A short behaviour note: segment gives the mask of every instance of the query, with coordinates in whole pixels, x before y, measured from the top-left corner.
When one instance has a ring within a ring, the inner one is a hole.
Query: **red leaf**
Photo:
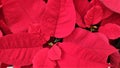
[[[72,33],[70,34],[72,35],[70,35],[63,40],[65,42],[69,42],[74,43],[80,45],[78,44],[83,44],[82,48],[83,47],[87,47],[87,46],[91,48],[97,48],[104,49],[104,47],[107,48],[105,49],[109,49],[109,46],[112,50],[112,47],[114,51],[114,48],[108,44],[110,43],[107,42],[109,42],[107,38],[107,37],[100,33],[92,33],[86,30],[79,28],[78,28]],[[101,45],[103,44],[104,46],[103,48]],[[92,41],[91,42],[91,40],[92,40]],[[95,43],[96,42],[98,43]],[[110,50],[108,50],[108,51],[109,51]]]
[[[61,49],[56,45],[54,45],[48,52],[48,56],[50,59],[51,60],[60,60],[61,58]]]
[[[104,5],[113,11],[114,11],[118,13],[120,13],[120,0],[100,0]]]
[[[41,33],[40,25],[36,23],[37,24],[32,24],[29,26],[28,33]]]
[[[120,15],[116,13],[113,14],[109,17],[105,19],[101,22],[101,25],[104,25],[108,23],[112,23],[115,24],[120,25],[119,21],[120,23]]]
[[[35,56],[33,60],[33,68],[55,68],[56,67],[56,63],[55,62],[50,60],[48,57],[48,53],[49,49],[47,48],[43,48],[45,49],[41,49]]]
[[[102,5],[103,13],[103,18],[101,19],[105,19],[109,17],[114,13],[106,7]]]
[[[74,32],[70,35],[64,39],[64,43],[61,43],[59,46],[61,49],[63,53],[62,56],[61,60],[58,61],[58,63],[61,68],[65,68],[69,66],[71,67],[78,68],[82,68],[80,67],[86,68],[90,68],[88,67],[95,68],[93,67],[98,68],[105,68],[105,67],[107,68],[108,67],[107,60],[108,56],[109,56],[113,53],[118,51],[113,47],[110,45],[109,45],[108,41],[104,40],[106,39],[102,37],[104,36],[98,33],[92,33],[88,31],[81,29],[77,28],[79,29],[74,30],[76,31]]]
[[[89,8],[89,4],[90,4],[88,0],[74,0],[74,2],[76,13],[76,22],[79,26],[84,28],[85,26],[84,20],[83,19],[85,15]]]
[[[78,26],[79,24],[79,27],[85,28],[86,27],[85,23],[84,23],[82,18],[78,13],[76,10],[76,21]]]
[[[90,4],[88,0],[74,0],[74,2],[75,8],[79,15],[80,16],[83,18],[86,13],[87,12],[89,8],[89,4]]]
[[[47,42],[50,38],[50,36],[49,35],[45,35],[41,32],[41,30],[40,26],[41,28],[40,24],[36,23],[37,24],[32,24],[29,26],[28,33],[36,33],[43,34],[44,36],[44,38]],[[48,33],[47,31],[46,33]]]
[[[111,16],[113,12],[105,6],[102,4],[104,3],[102,3],[98,0],[93,0],[90,2],[90,6],[96,6],[97,5],[101,6],[101,7],[103,11],[103,18],[101,19],[104,19],[110,16],[110,14]]]
[[[9,26],[13,33],[22,32],[27,30],[29,25],[29,24],[34,23],[38,23],[39,21],[39,16],[42,15],[43,12],[45,7],[45,4],[43,0],[16,0],[18,1],[14,0],[2,0],[3,8],[3,12],[4,14],[6,22],[7,20],[7,25]]]
[[[63,55],[62,53],[62,59],[58,61],[58,63],[59,67],[64,68],[68,67],[71,66],[69,67],[80,68],[90,68],[88,67],[95,68],[93,67],[98,68],[107,68],[108,66],[107,62],[107,58],[110,54],[116,51],[111,51],[111,53],[110,53],[109,47],[108,49],[94,48],[95,47],[91,48],[90,49],[89,45],[85,47],[83,47],[82,47],[82,43],[80,46],[80,44],[78,45],[73,43],[67,42],[68,43],[63,43],[59,46],[62,48]],[[109,53],[105,52],[108,51],[109,51]],[[84,43],[83,45],[84,46]]]
[[[108,24],[104,24],[106,25],[100,27],[99,29],[99,33],[100,32],[104,34],[110,39],[116,39],[120,37],[120,26],[115,24],[109,23]]]
[[[4,35],[11,34],[12,33],[8,26],[6,24],[5,17],[3,11],[3,5],[0,9],[0,28],[3,34]],[[0,3],[1,5],[1,0]]]
[[[85,24],[86,22],[88,27],[89,25],[99,23],[100,19],[104,19],[110,17],[108,16],[112,15],[113,12],[111,11],[107,8],[98,0],[91,0],[89,3],[88,0],[74,0],[76,11],[77,19],[77,23],[80,27],[84,28],[87,26]],[[91,21],[92,17],[97,16],[97,15],[101,15],[98,17],[94,17],[97,19],[92,18],[96,21],[94,22],[95,21],[91,22],[92,20]],[[82,19],[84,18],[86,13],[87,13],[86,18],[87,19]],[[98,8],[95,7],[98,6]],[[94,14],[95,11],[96,14]],[[90,14],[90,18],[89,16]],[[96,11],[97,10],[99,11]]]
[[[73,0],[49,0],[46,6],[47,6],[46,9],[46,10],[42,18],[40,23],[41,25],[41,29],[42,33],[44,33],[48,35],[57,37],[59,38],[64,37],[68,35],[73,31],[75,24],[76,17],[75,15],[75,11],[73,3]]]
[[[31,34],[23,33],[19,34],[13,34],[5,36],[0,38],[0,60],[3,64],[4,63],[12,65],[22,66],[32,64],[32,60],[34,56],[38,51],[39,50],[42,48],[42,44],[45,43],[43,36]]]
[[[102,19],[103,13],[102,8],[99,6],[95,6],[93,7],[89,10],[85,16],[85,18],[84,18],[86,26],[90,27],[88,26],[93,25],[94,25],[99,23]]]
[[[105,36],[102,35],[97,33],[92,33],[88,31],[87,31],[79,28],[75,30],[72,34],[65,38],[63,43],[59,43],[57,44],[58,46],[53,46],[49,52],[49,49],[44,49],[39,51],[37,55],[35,57],[33,62],[35,66],[33,67],[38,68],[43,67],[48,68],[52,68],[56,67],[65,68],[69,67],[74,68],[72,67],[77,68],[82,68],[80,67],[86,68],[93,67],[100,68],[104,68],[108,66],[107,61],[108,56],[117,51],[115,48],[109,45],[108,40],[106,40]],[[58,58],[60,55],[61,51],[62,52],[61,57],[62,55],[61,59],[58,60]],[[57,61],[56,58],[56,52],[57,54]],[[60,49],[59,51],[58,45],[60,48]],[[54,48],[55,50],[52,49]],[[50,59],[52,58],[53,60]],[[59,53],[59,56],[58,55]]]

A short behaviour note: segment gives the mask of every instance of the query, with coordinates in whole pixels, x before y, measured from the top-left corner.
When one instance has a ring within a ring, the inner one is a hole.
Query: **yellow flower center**
[[[98,29],[98,27],[94,25],[90,27],[90,31],[93,32],[97,31]]]

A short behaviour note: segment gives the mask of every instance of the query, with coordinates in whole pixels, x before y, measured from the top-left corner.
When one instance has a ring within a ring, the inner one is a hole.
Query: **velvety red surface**
[[[33,61],[34,68],[59,68],[57,67],[64,68],[87,68],[91,67],[93,68],[95,67],[100,68],[104,68],[108,67],[107,59],[108,57],[109,56],[116,52],[117,52],[117,50],[109,44],[107,39],[104,35],[96,33],[97,34],[92,33],[82,29],[76,29],[72,34],[64,39],[63,43],[58,43],[54,45],[51,49],[47,49],[45,48],[39,51],[38,53],[35,57]],[[114,56],[113,58],[115,59]]]
[[[113,11],[120,13],[120,1],[118,0],[100,0],[102,3]]]
[[[112,68],[120,68],[120,59],[119,48],[115,45],[120,46],[120,39],[119,41],[120,35],[120,9],[119,0],[0,0],[0,68],[5,68],[12,65],[15,68],[106,68],[109,66]],[[116,42],[114,43],[116,44],[111,44],[111,40]],[[51,37],[52,38],[56,39],[51,41]],[[57,42],[55,41],[58,40]]]

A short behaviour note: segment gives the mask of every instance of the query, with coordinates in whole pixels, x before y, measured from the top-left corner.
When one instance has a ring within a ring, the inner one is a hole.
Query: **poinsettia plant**
[[[105,68],[109,67],[114,68],[119,68],[120,66],[120,56],[119,52],[120,46],[120,14],[119,15],[120,11],[119,1],[117,0],[84,0],[0,0],[0,29],[1,33],[0,42],[0,66],[1,68],[5,68],[9,66],[13,66],[15,68]]]

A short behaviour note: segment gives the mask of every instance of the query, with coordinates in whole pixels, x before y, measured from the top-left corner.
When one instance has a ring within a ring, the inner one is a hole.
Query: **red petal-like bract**
[[[61,43],[57,43],[57,47],[56,45],[52,46],[54,47],[50,49],[46,49],[44,47],[44,49],[39,51],[39,52],[34,59],[33,64],[35,65],[34,68],[59,68],[57,67],[62,68],[91,68],[89,67],[94,68],[107,68],[108,66],[107,60],[108,56],[109,56],[114,53],[118,51],[113,47],[110,45],[109,44],[104,35],[97,33],[92,33],[88,31],[87,31],[79,28],[75,30],[72,34],[65,38],[63,42]],[[61,50],[61,57],[60,59],[56,59],[55,55],[58,56],[58,53],[59,55]],[[53,57],[51,60],[50,55],[51,53]],[[52,49],[52,53],[50,52],[49,51],[49,50],[51,51]]]
[[[34,56],[42,47],[42,46],[45,42],[43,36],[42,36],[35,34],[22,33],[18,34],[10,34],[0,38],[0,62],[16,66],[18,67],[26,65],[32,64],[32,60]]]
[[[0,11],[0,30],[1,30],[3,35],[11,34],[12,32],[11,31],[6,24],[5,18],[3,12],[3,8],[1,6]]]
[[[60,60],[61,56],[61,49],[56,45],[55,45],[49,50],[48,55],[48,57],[52,60]]]
[[[7,22],[6,24],[8,25],[13,33],[23,32],[23,31],[25,32],[28,28],[28,26],[32,23],[38,23],[39,21],[39,16],[42,15],[43,12],[45,8],[45,4],[43,0],[16,0],[18,1],[14,0],[1,0],[2,2],[3,7],[3,11],[5,18],[5,19]]]
[[[101,7],[103,11],[103,15],[102,19],[104,19],[110,16],[110,14],[111,16],[113,12],[105,6],[98,0],[93,0],[90,2],[90,6],[92,6],[92,7],[97,5],[101,6]]]
[[[77,13],[78,11],[78,15],[82,17],[83,18],[89,8],[88,9],[89,5],[89,1],[87,0],[74,0],[74,2],[75,8]]]
[[[0,19],[0,28],[2,32],[3,35],[12,34],[11,30],[9,28],[2,19],[1,21]]]
[[[28,29],[28,33],[41,33],[40,25],[38,24],[31,24]]]
[[[91,25],[92,23],[93,25],[98,23],[103,19],[107,18],[112,15],[113,12],[111,11],[107,8],[98,0],[91,0],[91,2],[88,2],[88,0],[74,0],[76,11],[77,18],[76,21],[77,23],[80,27],[85,28],[87,24],[87,27]]]
[[[119,54],[117,49],[110,45],[108,38],[109,39],[115,39],[120,38],[120,15],[116,13],[112,12],[113,11],[120,13],[120,4],[118,0],[90,0],[92,1],[86,0],[35,0],[0,0],[0,29],[1,33],[0,42],[0,68],[6,68],[8,64],[9,65],[13,65],[16,68],[32,68],[32,64],[33,64],[33,68],[107,68],[109,64],[107,63],[108,59],[109,56],[110,60],[110,63],[112,68],[116,68],[120,67],[120,54]],[[76,22],[78,24],[77,25],[83,28],[89,27],[92,25],[100,24],[99,28],[99,32],[93,33],[89,31],[79,28],[75,28],[75,27]],[[63,40],[59,42],[57,42],[50,48],[43,48],[43,44],[46,43],[46,45],[53,42],[54,44],[54,41],[50,42],[48,41],[50,37],[55,37],[56,39],[63,38]],[[16,33],[17,34],[12,34],[12,33]],[[28,33],[25,32],[28,31]],[[26,33],[21,33],[24,32]],[[6,36],[1,36],[4,35]]]
[[[120,26],[120,15],[116,13],[113,14],[109,17],[105,19],[101,22],[101,25],[104,25],[110,23],[116,24]]]
[[[80,29],[76,29],[74,33],[73,31],[73,34],[72,34],[65,39],[64,38],[64,43],[61,44],[60,47],[63,51],[62,50],[63,54],[61,60],[58,61],[59,66],[61,66],[61,68],[71,67],[71,68],[75,67],[73,68],[91,68],[89,67],[94,68],[107,68],[108,66],[107,61],[108,55],[109,57],[112,53],[117,52],[117,50],[106,42],[105,39],[102,38],[103,34],[102,36],[99,35],[102,35],[97,33],[93,33]],[[65,43],[66,42],[68,43]]]
[[[90,25],[94,25],[99,23],[102,19],[103,13],[102,8],[99,6],[95,6],[93,7],[89,10],[88,10],[87,14],[86,14],[84,19],[85,21],[86,26],[90,27]]]
[[[118,13],[120,13],[120,0],[100,0],[104,5],[113,11],[114,11]]]
[[[48,0],[48,3],[46,5],[46,10],[40,22],[41,28],[42,33],[49,34],[47,35],[54,36],[60,38],[64,37],[68,35],[73,31],[75,24],[76,17],[73,3],[73,0]]]
[[[82,28],[85,28],[86,27],[85,23],[84,23],[82,18],[78,13],[76,10],[76,21],[78,26]]]
[[[99,29],[99,33],[100,32],[104,34],[110,39],[116,39],[120,37],[120,26],[116,24],[112,23],[109,23],[105,24],[105,25],[100,27]]]
[[[52,61],[48,58],[48,53],[49,49],[47,48],[43,48],[45,49],[41,49],[36,55],[33,60],[33,68],[55,68],[56,66],[56,62]]]
[[[85,26],[84,20],[83,19],[86,13],[89,8],[89,1],[87,0],[74,0],[74,2],[76,13],[76,22],[79,26],[84,28]]]

